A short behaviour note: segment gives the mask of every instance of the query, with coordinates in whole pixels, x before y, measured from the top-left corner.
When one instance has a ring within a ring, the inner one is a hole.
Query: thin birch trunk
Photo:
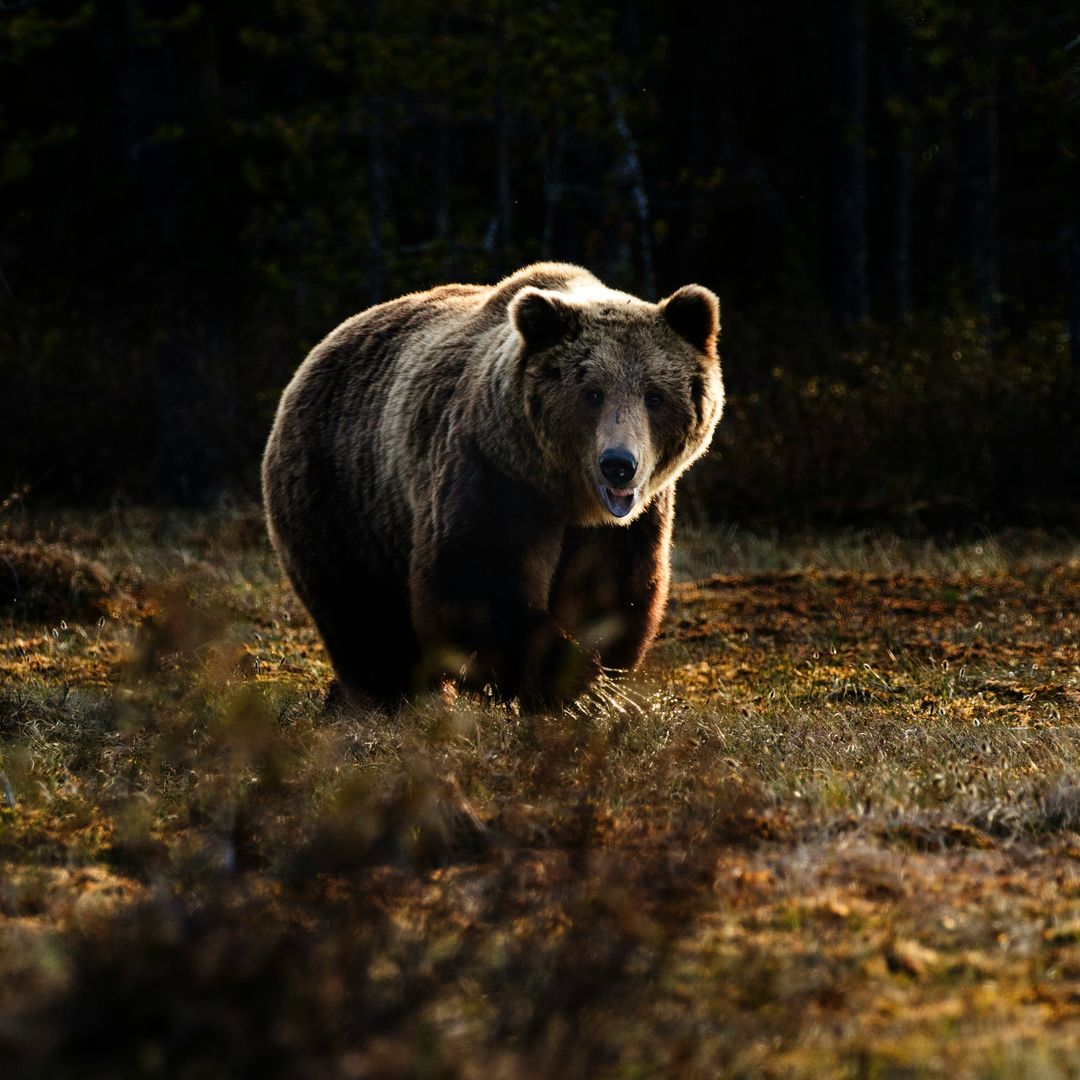
[[[840,316],[843,326],[853,326],[865,321],[869,314],[868,250],[867,237],[866,104],[867,85],[865,15],[859,0],[844,0],[841,13],[841,47],[842,107],[843,113],[838,159],[838,237],[840,248]]]

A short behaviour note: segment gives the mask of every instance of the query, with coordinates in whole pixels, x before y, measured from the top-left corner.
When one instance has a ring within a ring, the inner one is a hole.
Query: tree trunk
[[[437,133],[435,175],[435,230],[438,246],[440,250],[444,275],[450,272],[455,261],[451,236],[450,179],[450,153],[451,139],[449,118],[445,110],[440,110],[437,122]]]
[[[159,492],[181,505],[203,505],[215,490],[214,446],[221,452],[221,441],[208,438],[208,426],[217,426],[203,352],[214,310],[212,239],[199,219],[181,220],[185,184],[193,183],[187,149],[194,139],[208,137],[208,118],[216,110],[217,76],[211,26],[204,18],[193,28],[167,30],[158,40],[147,40],[140,23],[148,16],[166,20],[179,14],[176,0],[127,0],[123,13],[126,52],[121,91],[123,106],[123,149],[136,191],[132,215],[138,226],[131,231],[137,239],[128,261],[133,275],[158,275],[161,296],[173,298],[160,312],[146,313],[161,324],[153,359],[157,422],[156,471]],[[177,126],[185,135],[179,139],[160,139],[157,133]]]
[[[373,95],[371,102],[371,115],[369,139],[369,181],[370,185],[368,222],[369,268],[368,292],[371,303],[379,303],[384,299],[385,287],[385,264],[384,229],[389,215],[388,202],[388,190],[383,121],[384,100],[381,95]]]
[[[544,155],[544,175],[543,180],[545,211],[542,238],[542,257],[546,260],[554,259],[554,236],[556,211],[563,192],[562,175],[562,161],[566,138],[565,130],[560,127]]]
[[[512,199],[510,173],[511,118],[507,103],[505,70],[500,66],[496,107],[496,221],[495,240],[492,256],[494,276],[499,278],[508,268],[508,262],[511,245],[512,217]]]
[[[637,219],[641,250],[642,270],[642,289],[646,297],[654,298],[656,293],[650,208],[645,183],[645,178],[636,143],[627,121],[620,96],[610,76],[607,80],[610,101],[617,133],[624,149],[624,154],[619,170],[628,181]]]
[[[988,332],[992,335],[998,327],[999,264],[998,219],[998,122],[995,84],[991,82],[982,101],[975,104],[964,124],[964,143],[967,157],[969,219],[968,223],[972,300],[983,317]]]
[[[506,9],[500,6],[497,34],[498,54],[496,59],[494,112],[495,134],[495,197],[496,209],[492,231],[490,257],[493,278],[500,278],[509,268],[512,241],[511,137],[512,133],[512,118],[509,100],[506,55],[510,45]]]
[[[839,306],[842,325],[851,326],[865,321],[869,315],[868,250],[867,237],[866,104],[867,93],[865,16],[860,0],[842,0],[840,21],[841,125],[837,169],[838,200],[837,215],[840,273]]]
[[[1080,372],[1080,228],[1074,225],[1067,229],[1063,237],[1063,252],[1069,301],[1069,307],[1067,323],[1070,346],[1070,357],[1073,368]]]
[[[911,270],[913,170],[910,123],[908,115],[912,92],[912,67],[909,36],[901,30],[896,35],[896,59],[892,74],[893,92],[903,108],[896,124],[893,163],[894,226],[891,265],[893,321],[902,325],[909,319],[911,310]]]
[[[906,145],[900,145],[894,155],[895,214],[894,249],[892,255],[893,300],[893,318],[898,325],[908,321],[911,311],[911,256],[913,169],[910,151]]]
[[[368,291],[370,304],[384,300],[386,274],[384,233],[389,215],[388,183],[385,144],[384,114],[387,102],[382,90],[383,80],[377,68],[373,73],[374,87],[369,97],[368,181],[369,185],[368,228],[368,250],[369,264]],[[381,30],[381,0],[370,0],[369,9],[370,32],[376,40]]]

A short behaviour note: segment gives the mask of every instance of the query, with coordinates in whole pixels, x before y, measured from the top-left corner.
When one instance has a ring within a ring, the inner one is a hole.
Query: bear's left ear
[[[509,314],[512,324],[525,341],[527,355],[549,347],[559,341],[574,335],[580,327],[580,318],[578,310],[566,302],[560,293],[528,286],[521,289],[512,299],[509,306]]]
[[[660,309],[671,328],[690,344],[702,352],[712,352],[715,348],[720,326],[719,300],[713,292],[699,285],[688,285],[681,288],[660,303]]]

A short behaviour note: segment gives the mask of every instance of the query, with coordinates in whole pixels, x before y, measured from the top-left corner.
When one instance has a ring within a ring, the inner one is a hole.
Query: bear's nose
[[[638,463],[633,453],[623,448],[609,448],[602,452],[599,459],[599,465],[601,473],[606,480],[617,488],[625,487],[632,479],[637,469]]]

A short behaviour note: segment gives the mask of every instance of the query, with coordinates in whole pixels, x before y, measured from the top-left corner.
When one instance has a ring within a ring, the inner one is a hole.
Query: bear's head
[[[604,288],[560,292],[527,286],[518,291],[509,305],[509,317],[520,338],[519,369],[522,378],[525,418],[541,450],[548,489],[556,488],[578,525],[628,523],[638,516],[658,492],[670,484],[707,449],[723,408],[724,394],[718,353],[719,305],[715,294],[699,285],[687,285],[656,305]]]

